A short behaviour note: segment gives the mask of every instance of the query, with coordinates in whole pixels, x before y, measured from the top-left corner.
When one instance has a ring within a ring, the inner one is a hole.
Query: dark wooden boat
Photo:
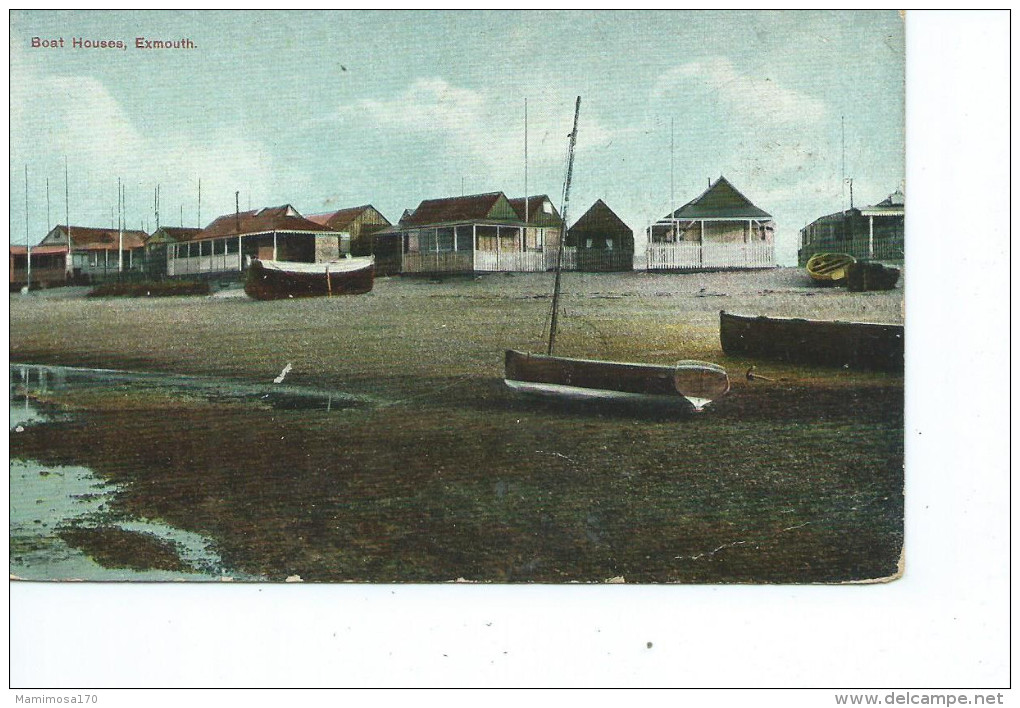
[[[857,262],[849,266],[846,279],[846,286],[849,291],[858,292],[882,290],[890,290],[894,288],[900,276],[899,269],[872,262]]]
[[[695,361],[682,361],[673,366],[578,359],[527,353],[507,349],[505,356],[505,384],[515,391],[570,400],[604,400],[608,401],[646,403],[698,411],[729,391],[730,383],[725,370],[713,364]]]
[[[745,316],[720,312],[720,338],[724,352],[732,356],[745,356],[785,362],[862,369],[902,372],[904,364],[904,329],[902,325]]]
[[[847,277],[848,268],[857,261],[854,257],[847,254],[837,253],[820,253],[812,256],[806,263],[806,269],[810,277],[818,283],[827,285],[842,283]]]
[[[372,290],[374,279],[374,257],[369,257],[343,259],[326,263],[301,263],[253,259],[248,269],[245,290],[246,294],[253,299],[265,300],[367,293]]]

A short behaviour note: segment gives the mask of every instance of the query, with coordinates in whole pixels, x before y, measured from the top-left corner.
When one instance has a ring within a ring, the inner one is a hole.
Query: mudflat
[[[135,516],[157,519],[212,538],[222,559],[248,575],[278,580],[297,575],[309,581],[407,582],[464,580],[484,582],[841,582],[889,578],[898,572],[903,546],[903,376],[786,365],[727,357],[718,344],[718,312],[903,323],[903,289],[863,294],[813,286],[797,268],[761,272],[690,274],[564,274],[557,354],[666,364],[693,357],[723,365],[733,380],[732,392],[695,417],[560,406],[515,398],[501,383],[504,349],[544,351],[552,274],[498,274],[438,279],[381,278],[368,295],[255,303],[234,287],[207,297],[89,298],[61,289],[11,298],[11,361],[188,374],[267,384],[284,375],[287,384],[349,393],[372,403],[342,410],[286,410],[111,387],[102,393],[53,395],[46,403],[66,408],[71,417],[11,434],[11,456],[88,467],[122,488],[112,506]],[[770,380],[745,378],[749,367]]]

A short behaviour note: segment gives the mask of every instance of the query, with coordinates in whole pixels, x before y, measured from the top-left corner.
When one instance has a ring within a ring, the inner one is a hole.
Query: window
[[[236,239],[227,239],[225,243],[226,245],[226,253],[233,254],[238,252],[238,243]]]
[[[548,200],[543,200],[543,211],[547,214],[553,214],[553,208],[551,202]]]
[[[200,243],[201,255],[206,256],[212,254],[213,241],[201,241]]]

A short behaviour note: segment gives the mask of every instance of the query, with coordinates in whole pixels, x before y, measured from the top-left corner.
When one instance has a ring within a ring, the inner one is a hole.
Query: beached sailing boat
[[[505,383],[511,390],[569,400],[602,400],[675,407],[699,412],[713,400],[728,393],[730,385],[726,371],[717,365],[698,361],[680,361],[675,366],[605,361],[553,356],[556,333],[562,265],[564,234],[561,234],[556,266],[548,349],[545,355],[509,350],[505,352]],[[569,139],[567,169],[562,200],[561,216],[565,229],[567,221],[570,188],[581,98],[577,97],[573,127]]]

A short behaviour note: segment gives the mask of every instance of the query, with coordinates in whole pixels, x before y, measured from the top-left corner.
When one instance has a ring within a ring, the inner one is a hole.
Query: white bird
[[[275,384],[279,384],[283,382],[286,376],[292,369],[292,364],[288,363],[283,369],[280,375],[275,378],[274,381]]]

